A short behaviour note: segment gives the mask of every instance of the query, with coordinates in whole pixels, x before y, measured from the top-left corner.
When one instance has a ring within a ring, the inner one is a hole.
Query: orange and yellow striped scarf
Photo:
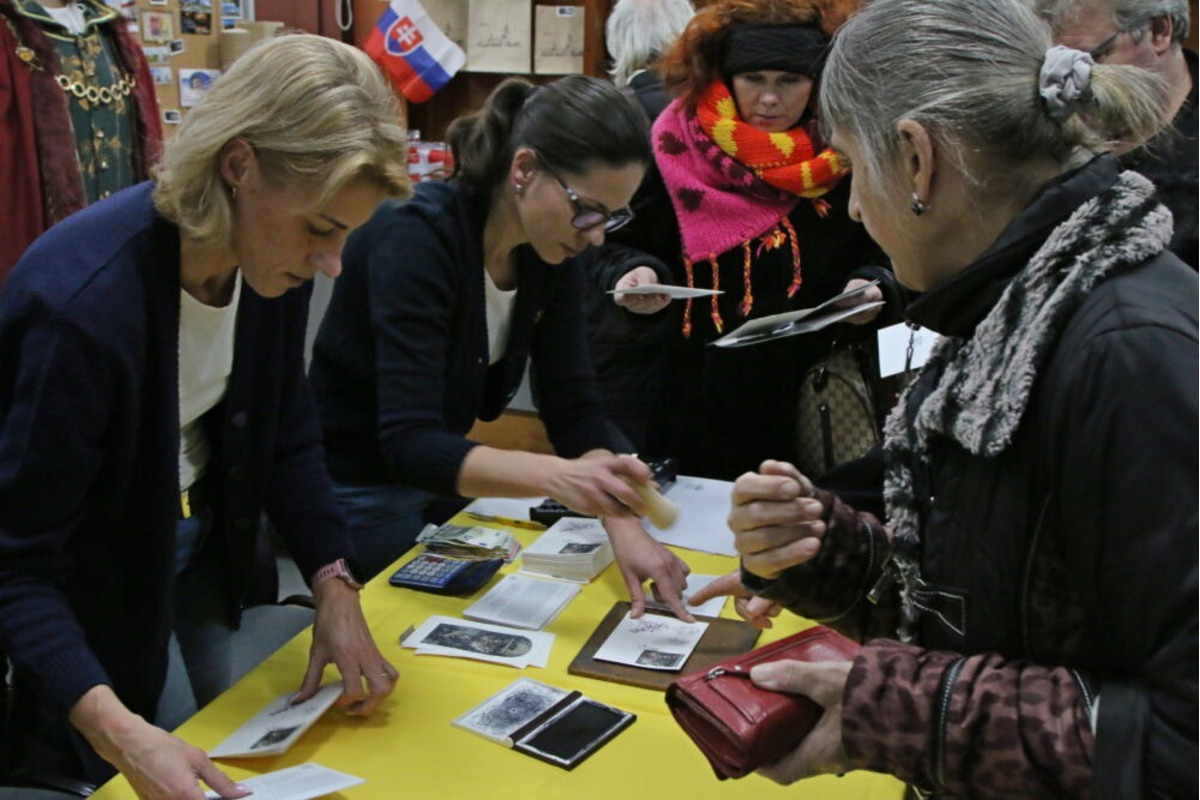
[[[801,125],[786,132],[768,133],[745,122],[739,117],[735,101],[724,82],[718,79],[706,91],[697,105],[696,116],[702,128],[722,150],[767,183],[791,194],[812,199],[827,193],[839,179],[848,173],[834,152],[827,148],[818,153],[809,135]]]

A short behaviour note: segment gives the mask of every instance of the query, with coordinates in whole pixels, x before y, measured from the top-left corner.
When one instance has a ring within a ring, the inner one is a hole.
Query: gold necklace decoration
[[[106,105],[130,95],[136,87],[137,83],[136,76],[125,76],[110,86],[90,86],[79,80],[73,80],[65,75],[56,75],[56,80],[63,90],[82,100],[86,99],[89,103]]]

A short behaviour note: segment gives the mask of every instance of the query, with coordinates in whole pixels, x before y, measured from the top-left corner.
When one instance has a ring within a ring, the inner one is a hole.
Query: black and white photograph
[[[415,649],[418,655],[430,655],[466,658],[508,665],[521,669],[531,665],[544,668],[548,662],[555,635],[542,631],[517,631],[513,628],[443,616],[433,615],[402,640],[403,646]]]
[[[276,745],[286,740],[300,728],[300,726],[291,726],[287,727],[275,728],[267,731],[261,738],[251,745],[251,750],[258,750]]]
[[[637,665],[658,669],[675,669],[681,666],[684,657],[682,653],[661,651],[662,650],[646,649],[636,659]]]

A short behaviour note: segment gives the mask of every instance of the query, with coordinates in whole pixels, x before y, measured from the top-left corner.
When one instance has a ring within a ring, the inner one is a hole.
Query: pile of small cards
[[[527,548],[522,556],[522,571],[583,583],[589,582],[614,560],[613,550],[606,532],[599,520],[590,518],[566,517],[559,520]]]
[[[424,544],[429,552],[458,558],[479,559],[503,558],[509,564],[521,550],[521,543],[508,531],[476,526],[464,526],[447,523],[440,526],[427,525],[418,536],[416,542]]]
[[[469,621],[434,614],[400,642],[405,647],[415,649],[418,655],[437,655],[466,658],[508,665],[521,669],[531,665],[543,668],[547,665],[554,639],[554,634],[538,631],[518,631],[512,628]]]

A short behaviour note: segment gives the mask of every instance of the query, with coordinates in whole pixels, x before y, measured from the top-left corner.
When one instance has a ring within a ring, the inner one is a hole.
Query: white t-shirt
[[[199,421],[201,417],[219,403],[226,393],[233,361],[237,312],[242,288],[240,271],[235,274],[235,285],[231,301],[223,307],[208,306],[181,288],[179,341],[180,489],[187,489],[202,475],[210,457],[210,448]]]
[[[506,353],[513,310],[517,289],[505,291],[498,288],[491,276],[485,268],[484,272],[485,286],[486,314],[489,346],[489,365],[493,365],[502,359]]]

